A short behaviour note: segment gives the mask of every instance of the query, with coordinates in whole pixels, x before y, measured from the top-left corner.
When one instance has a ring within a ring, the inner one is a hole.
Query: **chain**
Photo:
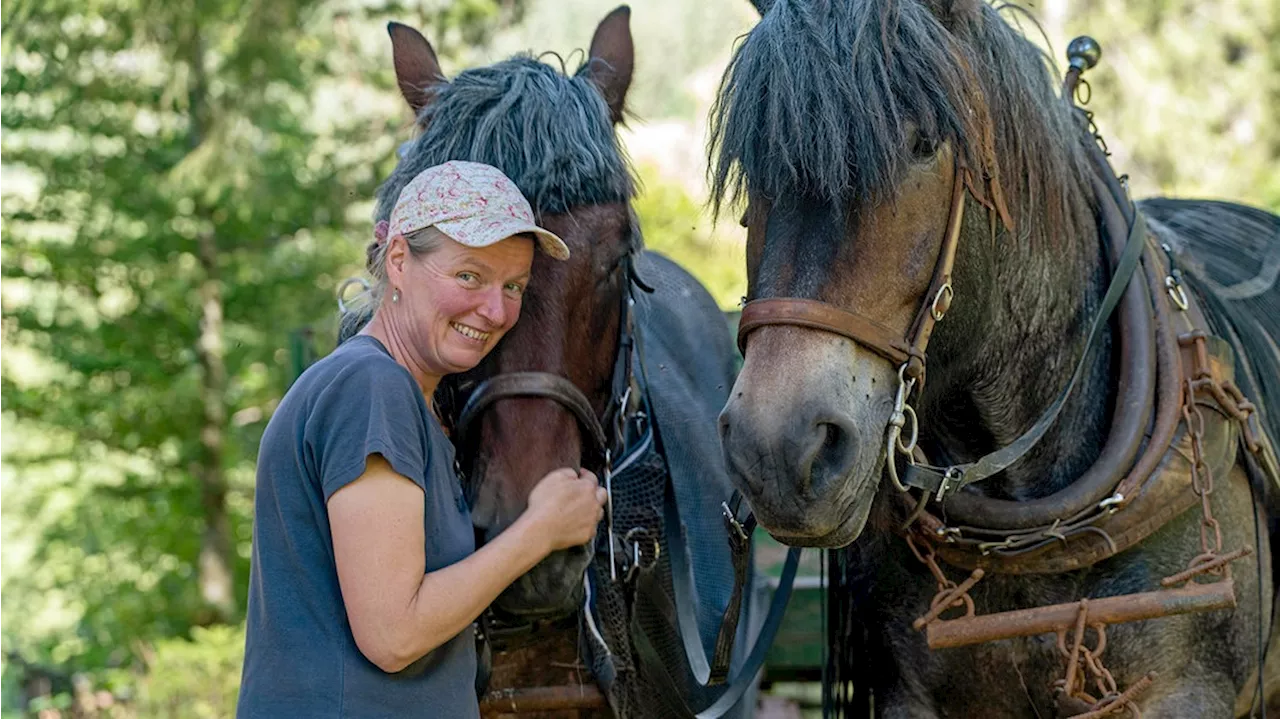
[[[913,621],[913,628],[918,631],[923,629],[930,623],[939,619],[944,612],[954,608],[963,608],[965,617],[976,616],[975,604],[968,592],[984,575],[984,570],[980,568],[974,569],[969,577],[959,584],[948,578],[937,563],[933,547],[926,540],[923,550],[911,534],[907,534],[906,539],[908,545],[915,557],[928,568],[936,582],[938,590],[932,599],[929,612]]]
[[[1202,331],[1194,331],[1179,337],[1179,345],[1190,347],[1194,372],[1184,382],[1182,414],[1192,451],[1190,474],[1193,491],[1201,501],[1200,554],[1190,560],[1187,570],[1161,580],[1164,586],[1171,586],[1209,572],[1221,578],[1230,578],[1230,563],[1253,552],[1248,546],[1223,555],[1221,526],[1213,514],[1211,499],[1214,489],[1214,476],[1204,457],[1203,440],[1206,420],[1197,400],[1197,395],[1206,394],[1212,398],[1225,414],[1240,426],[1245,445],[1254,454],[1260,453],[1261,449],[1249,421],[1256,408],[1230,380],[1219,381],[1211,372],[1207,349],[1207,335]]]
[[[1203,439],[1205,420],[1203,413],[1195,400],[1195,381],[1188,378],[1186,382],[1184,403],[1182,410],[1184,422],[1191,441],[1192,459],[1190,470],[1192,489],[1201,500],[1202,518],[1200,529],[1202,555],[1192,560],[1193,565],[1212,559],[1221,553],[1222,545],[1221,527],[1212,512],[1211,497],[1214,490],[1214,478],[1213,473],[1204,460]]]
[[[1057,633],[1057,644],[1059,651],[1067,661],[1067,670],[1064,678],[1055,682],[1054,687],[1059,694],[1059,704],[1064,710],[1077,712],[1069,715],[1071,719],[1099,719],[1125,712],[1135,719],[1141,719],[1142,713],[1134,700],[1151,686],[1156,677],[1154,672],[1148,673],[1123,692],[1119,691],[1117,683],[1101,659],[1107,645],[1106,629],[1103,623],[1088,624],[1088,599],[1081,599],[1069,649],[1065,630]],[[1085,628],[1092,628],[1098,638],[1091,650],[1085,643]],[[1089,678],[1093,681],[1098,696],[1091,695],[1086,688]]]

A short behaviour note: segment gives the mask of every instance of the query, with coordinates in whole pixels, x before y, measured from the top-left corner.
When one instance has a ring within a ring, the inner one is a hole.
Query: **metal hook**
[[[353,284],[359,284],[362,288],[362,292],[368,292],[371,288],[370,283],[365,279],[361,277],[351,277],[340,283],[337,289],[337,300],[340,312],[345,314],[351,311],[345,301],[346,290]]]
[[[914,458],[912,454],[917,442],[919,425],[914,409],[907,404],[907,399],[915,385],[916,379],[906,377],[907,364],[905,362],[898,370],[899,383],[895,396],[894,407],[889,420],[886,432],[886,470],[894,485],[899,491],[908,492],[907,487],[902,484],[897,471],[896,456],[899,453],[906,455],[908,463],[914,464]],[[902,430],[908,424],[907,417],[910,416],[910,440],[905,444],[902,440]]]

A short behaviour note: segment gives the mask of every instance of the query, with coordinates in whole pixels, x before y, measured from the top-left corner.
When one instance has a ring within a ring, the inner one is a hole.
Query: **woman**
[[[453,450],[428,402],[442,376],[475,367],[517,320],[536,242],[551,257],[567,259],[569,250],[557,236],[534,225],[532,210],[511,181],[494,168],[477,163],[451,162],[424,171],[404,188],[386,226],[380,225],[368,257],[376,313],[364,330],[306,371],[283,398],[264,433],[259,459],[245,659],[238,717],[477,717],[473,621],[505,587],[551,552],[592,540],[606,496],[591,473],[565,468],[545,476],[530,496],[527,511],[506,532],[476,551],[470,516],[454,469]]]

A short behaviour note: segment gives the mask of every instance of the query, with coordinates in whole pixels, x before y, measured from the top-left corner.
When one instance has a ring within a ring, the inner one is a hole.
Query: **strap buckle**
[[[755,517],[748,506],[745,518],[739,519],[738,514],[742,507],[742,493],[735,490],[731,495],[730,499],[721,503],[722,515],[729,538],[731,549],[736,552],[740,551],[750,543],[751,537],[756,525]]]
[[[944,472],[935,496],[935,502],[942,503],[949,491],[954,487],[958,488],[963,477],[963,471],[958,467],[954,466],[950,466]]]

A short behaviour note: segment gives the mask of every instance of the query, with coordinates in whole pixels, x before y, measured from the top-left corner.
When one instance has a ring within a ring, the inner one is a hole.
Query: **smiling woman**
[[[603,511],[604,491],[590,472],[564,468],[551,471],[530,494],[527,511],[502,534],[477,551],[470,514],[454,469],[453,449],[427,403],[443,376],[475,367],[517,321],[537,245],[550,257],[565,260],[570,252],[558,236],[535,225],[529,204],[505,175],[487,164],[451,162],[425,169],[403,188],[387,223],[380,223],[369,251],[371,322],[359,333],[305,372],[287,393],[265,431],[259,457],[245,661],[238,711],[239,717],[384,716],[477,716],[475,644],[470,624],[509,584],[552,552],[591,542]]]

